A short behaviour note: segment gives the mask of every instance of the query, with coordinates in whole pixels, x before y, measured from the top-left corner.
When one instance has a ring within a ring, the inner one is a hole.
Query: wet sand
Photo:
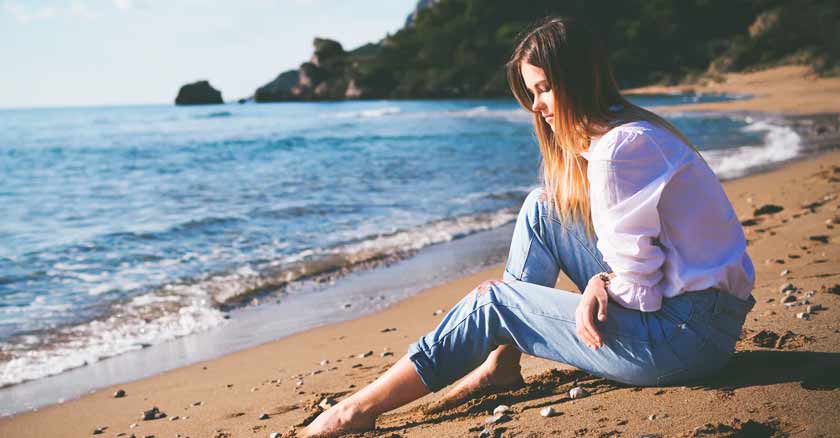
[[[523,359],[524,388],[477,398],[454,409],[429,416],[419,408],[443,394],[434,394],[380,418],[377,430],[364,436],[419,437],[477,436],[493,409],[501,403],[511,406],[510,419],[491,427],[496,435],[507,436],[703,436],[736,436],[736,432],[767,436],[840,436],[840,326],[840,151],[828,151],[766,173],[726,182],[725,188],[744,227],[758,278],[754,295],[758,303],[749,317],[735,357],[720,375],[697,386],[640,388],[618,385],[553,362],[530,357]],[[0,437],[94,436],[115,437],[267,437],[273,432],[285,433],[318,413],[318,403],[325,397],[341,399],[374,379],[404,353],[408,345],[433,327],[450,307],[484,279],[501,277],[501,265],[414,295],[377,314],[308,331],[239,352],[130,383],[109,387],[72,401],[0,420]],[[735,76],[726,92],[758,95],[800,81],[786,97],[769,92],[776,105],[747,100],[679,107],[707,111],[773,111],[780,114],[809,114],[797,110],[811,105],[821,112],[838,113],[840,90],[830,82],[792,77],[797,67],[786,67],[751,77]],[[782,300],[806,301],[823,309],[812,311],[807,320],[796,317],[807,305],[785,306]],[[584,387],[591,395],[571,401],[567,392],[574,386]],[[167,416],[144,422],[143,412],[157,406]],[[837,126],[829,124],[821,134],[814,128],[814,139],[830,138]],[[558,414],[544,419],[538,412],[552,406]],[[561,277],[557,287],[574,291],[571,281]],[[767,204],[782,207],[774,213],[761,214]],[[786,295],[779,290],[789,282],[795,290]],[[789,102],[798,96],[807,101],[800,105]],[[125,397],[113,397],[119,388],[125,391]],[[658,88],[650,92],[674,91]]]

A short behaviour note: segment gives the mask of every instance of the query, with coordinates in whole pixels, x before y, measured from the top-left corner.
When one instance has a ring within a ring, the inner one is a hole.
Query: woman
[[[755,303],[751,295],[755,271],[747,253],[743,230],[716,176],[687,139],[668,122],[622,98],[600,42],[587,27],[572,19],[554,18],[545,21],[521,38],[507,67],[509,85],[520,104],[532,112],[543,161],[543,187],[529,194],[517,219],[503,282],[486,282],[462,299],[434,330],[409,347],[409,353],[374,382],[321,415],[302,432],[304,436],[328,436],[374,428],[376,416],[450,384],[470,373],[444,400],[455,400],[481,387],[504,387],[521,383],[519,364],[521,352],[569,364],[595,375],[633,385],[663,385],[679,383],[709,375],[722,368],[732,354],[747,313]],[[582,295],[552,288],[561,269],[583,291]]]

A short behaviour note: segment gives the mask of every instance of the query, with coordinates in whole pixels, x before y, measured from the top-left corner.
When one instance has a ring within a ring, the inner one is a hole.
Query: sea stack
[[[181,87],[175,100],[175,105],[192,105],[215,104],[220,104],[224,103],[222,97],[221,92],[212,87],[207,80],[204,80],[184,85]]]

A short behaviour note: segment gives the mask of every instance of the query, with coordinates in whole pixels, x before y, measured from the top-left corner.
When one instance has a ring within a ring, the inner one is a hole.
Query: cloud
[[[132,9],[133,5],[133,4],[132,0],[113,0],[114,5],[119,9],[122,10],[127,10]]]

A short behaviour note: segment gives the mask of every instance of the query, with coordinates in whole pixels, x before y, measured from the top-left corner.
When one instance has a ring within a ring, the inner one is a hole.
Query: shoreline
[[[196,410],[191,407],[184,394],[178,394],[182,389],[187,395],[210,390],[207,384],[196,382],[207,377],[200,375],[213,368],[220,367],[225,370],[218,377],[222,380],[238,380],[233,387],[243,391],[242,385],[251,380],[251,388],[258,388],[250,394],[257,394],[263,391],[262,386],[287,388],[289,381],[296,381],[292,373],[299,374],[306,369],[318,369],[318,360],[313,360],[312,353],[305,353],[303,359],[284,357],[282,367],[284,371],[278,374],[277,370],[271,370],[262,363],[264,358],[267,362],[270,355],[285,351],[305,351],[309,345],[320,345],[326,347],[329,354],[341,368],[341,357],[347,352],[363,353],[368,348],[362,345],[370,339],[387,344],[386,346],[398,356],[400,349],[393,346],[401,343],[406,345],[413,340],[407,333],[423,333],[432,328],[435,321],[432,314],[438,308],[445,310],[479,282],[488,276],[498,276],[501,268],[498,264],[477,273],[468,276],[447,281],[442,285],[431,288],[403,299],[371,315],[363,316],[349,321],[334,323],[289,335],[216,358],[185,366],[121,385],[129,392],[129,398],[132,393],[146,393],[150,404],[158,403],[162,410],[176,410],[163,406],[161,399],[160,393],[166,392],[166,398],[172,400],[166,404],[178,406],[185,405],[184,411]],[[48,422],[61,423],[65,426],[71,426],[60,420],[63,414],[56,412],[65,409],[71,409],[76,405],[95,407],[94,412],[106,405],[118,405],[122,404],[111,399],[109,391],[113,392],[117,386],[111,386],[62,404],[48,406],[38,412],[22,412],[0,419],[0,433],[4,430],[14,430],[23,435],[14,434],[10,436],[30,436],[25,433],[33,433],[35,437],[40,435],[15,426],[25,423],[31,426],[39,422],[31,417],[49,416]],[[756,179],[766,179],[773,180],[776,175],[782,177],[796,170],[801,172],[801,168],[811,169],[821,163],[837,163],[840,155],[837,151],[823,150],[821,145],[818,151],[811,153],[805,153],[793,160],[774,166],[770,169],[762,170],[747,176],[726,181],[724,185],[729,193],[731,185],[737,192],[738,187],[752,185]],[[837,147],[836,122],[838,112],[828,112],[825,116],[827,121],[835,120],[833,131],[820,133],[816,132],[821,123],[803,123],[797,132],[803,133],[803,144],[809,144],[813,141],[830,149]],[[360,359],[355,361],[363,364],[353,375],[353,369],[348,369],[350,380],[358,383],[355,387],[362,386],[364,380],[381,372],[380,362],[392,362],[393,356],[380,357],[377,351],[371,359]],[[711,104],[700,104],[682,105],[673,109],[681,111],[748,112],[760,113],[750,109],[724,109],[709,110],[708,105],[737,106],[737,103],[749,102],[749,100],[740,101],[736,100]],[[95,417],[100,419],[105,418],[126,419],[125,409],[129,410],[129,417],[134,418],[133,422],[146,426],[146,422],[137,421],[135,417],[139,414],[142,403],[136,407],[131,407],[124,406],[117,412],[109,406],[103,410],[109,415]],[[532,376],[556,366],[537,359],[529,358],[524,365],[525,376]],[[235,368],[229,365],[241,360],[251,365],[257,365],[258,370],[254,370],[255,375],[266,376],[265,381],[258,383],[254,382],[251,373],[245,371],[244,376],[236,374]],[[763,195],[757,194],[748,198],[737,200],[729,196],[735,206],[740,218],[754,207],[747,199],[756,200]],[[343,330],[353,333],[371,333],[364,342],[358,340],[341,345],[327,340],[349,341],[348,338],[341,339]],[[217,430],[200,425],[191,424],[192,436],[217,436]],[[129,423],[121,424],[122,420],[118,421],[111,420],[106,423],[114,424],[105,432],[111,436],[113,431],[132,432],[127,429]],[[780,111],[774,111],[768,113],[784,115],[789,118],[801,117],[801,120],[813,120],[821,115],[810,115]],[[154,431],[164,431],[168,434],[183,423],[176,421],[172,427],[166,427],[169,423],[154,422]],[[279,418],[291,417],[293,412],[302,411],[302,406],[279,414],[270,414],[273,418],[278,415],[278,422],[270,421],[270,424],[286,425]],[[398,331],[378,334],[382,328],[391,328],[386,324],[382,325],[386,320],[401,324],[406,328],[396,326]],[[413,314],[417,309],[425,310],[429,317],[423,317],[423,311],[415,322],[403,316]],[[173,376],[183,376],[184,386],[179,390],[171,390],[178,380],[173,380]],[[305,394],[294,394],[295,387],[290,391],[283,391],[283,400],[289,398],[287,392],[299,396],[313,396],[308,390]],[[748,239],[764,234],[745,228]],[[85,425],[88,430],[80,429],[75,432],[89,434],[95,422]],[[754,256],[753,261],[758,271],[763,261]],[[236,396],[243,402],[248,395],[236,391]],[[310,377],[314,379],[329,373],[327,369]],[[567,279],[566,284],[558,283],[561,288],[574,288]],[[396,320],[387,320],[392,313],[403,315]],[[239,420],[240,423],[259,423],[255,418],[247,420]],[[365,366],[365,361],[374,361],[378,364],[371,366]],[[239,430],[238,434],[244,434],[244,429],[232,426],[232,430]],[[272,383],[268,376],[275,376],[278,382]],[[829,350],[833,352],[838,351],[835,344]],[[287,428],[275,428],[271,431],[283,431]],[[770,199],[774,202],[781,202],[785,199]],[[229,418],[235,424],[238,416]],[[815,135],[806,139],[805,135],[809,135],[812,131]],[[204,417],[197,415],[192,418],[196,420]],[[386,333],[392,333],[398,335],[388,337]],[[262,434],[267,435],[267,431],[260,429]],[[413,436],[421,431],[411,431]],[[452,294],[455,289],[462,292]],[[430,301],[438,304],[429,306]],[[345,353],[337,354],[337,349]],[[211,393],[219,393],[214,388]],[[53,428],[62,424],[52,424]],[[415,436],[428,436],[421,433]],[[377,330],[374,326],[383,326]],[[104,425],[109,425],[104,422],[98,421]],[[54,432],[60,429],[49,429]],[[435,308],[430,311],[426,307]],[[150,405],[141,409],[149,409]],[[225,425],[232,422],[226,420]],[[224,390],[219,394],[224,396]],[[663,111],[670,111],[666,107]],[[170,417],[177,414],[170,413]],[[771,234],[775,231],[766,231]],[[749,103],[746,107],[753,106]],[[254,406],[248,401],[249,406]],[[204,420],[210,421],[211,417]],[[273,388],[265,388],[273,391]],[[404,412],[407,408],[398,412]]]

